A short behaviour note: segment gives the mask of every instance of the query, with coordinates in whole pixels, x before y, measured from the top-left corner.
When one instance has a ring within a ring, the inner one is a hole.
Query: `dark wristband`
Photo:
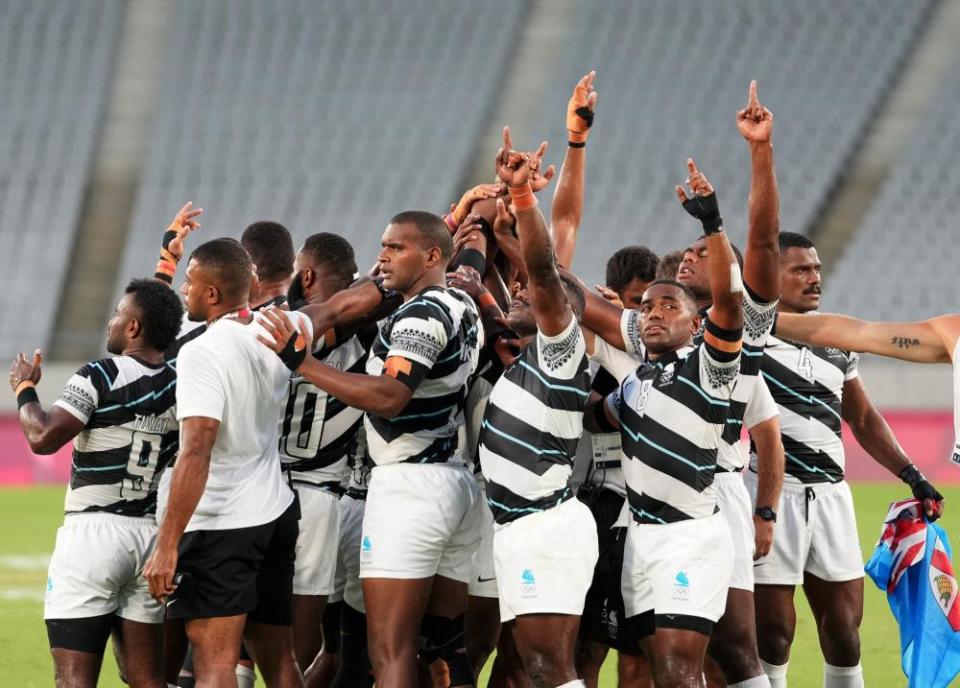
[[[35,388],[31,386],[24,389],[18,394],[16,398],[18,407],[18,410],[27,404],[36,402],[39,403],[38,395]]]
[[[705,196],[700,196],[695,194],[690,198],[683,202],[684,209],[692,216],[701,221],[703,229],[705,235],[709,236],[723,230],[723,221],[720,215],[717,197],[715,192]]]
[[[568,141],[568,147],[573,148],[585,148],[586,144],[586,142],[580,142]]]
[[[914,464],[909,464],[901,470],[898,476],[901,480],[913,489],[926,480],[924,476]]]
[[[381,302],[389,299],[394,297],[397,293],[396,291],[384,288],[383,283],[384,277],[379,277],[371,280],[377,288],[380,293],[381,297]]]
[[[166,230],[162,237],[161,245],[162,249],[169,250],[169,245],[173,239],[177,237],[177,232],[173,230]]]
[[[284,348],[277,354],[286,367],[292,371],[296,371],[303,363],[306,357],[307,349],[304,339],[300,333],[294,332],[288,340]]]

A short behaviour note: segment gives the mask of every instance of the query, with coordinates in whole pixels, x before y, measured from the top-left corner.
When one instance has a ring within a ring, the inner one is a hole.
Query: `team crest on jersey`
[[[675,364],[671,362],[665,369],[661,375],[659,379],[659,384],[663,386],[672,383],[674,374]]]

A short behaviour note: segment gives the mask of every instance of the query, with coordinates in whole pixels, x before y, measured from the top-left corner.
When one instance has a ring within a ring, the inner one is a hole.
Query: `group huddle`
[[[662,259],[644,246],[626,246],[610,256],[604,284],[591,289],[570,272],[585,195],[584,164],[597,99],[592,71],[576,84],[566,112],[568,144],[560,172],[544,165],[546,142],[530,153],[515,149],[507,128],[495,160],[496,180],[468,190],[446,215],[406,210],[389,219],[375,267],[360,279],[350,242],[334,233],[313,234],[295,255],[289,231],[275,222],[254,222],[236,239],[212,238],[190,253],[179,297],[171,285],[202,210],[184,205],[164,234],[154,278],[131,280],[108,327],[108,357],[82,366],[47,412],[37,398],[42,353],[16,358],[9,374],[25,436],[36,453],[51,453],[73,440],[72,474],[46,586],[45,617],[58,686],[95,686],[110,635],[123,679],[134,687],[253,685],[255,663],[268,685],[400,688],[472,686],[496,649],[489,685],[505,688],[595,686],[609,648],[618,651],[619,686],[784,686],[795,625],[794,591],[801,584],[817,619],[827,688],[863,687],[858,630],[863,612],[863,565],[841,439],[841,418],[872,457],[904,481],[932,520],[942,513],[943,498],[906,456],[858,378],[853,319],[818,314],[821,265],[811,239],[781,230],[772,143],[773,118],[751,84],[748,105],[735,116],[751,160],[747,243],[743,256],[726,238],[717,193],[691,158],[678,193],[676,225],[689,228],[687,243]],[[549,222],[536,200],[557,176]],[[907,345],[925,351],[922,336]]]

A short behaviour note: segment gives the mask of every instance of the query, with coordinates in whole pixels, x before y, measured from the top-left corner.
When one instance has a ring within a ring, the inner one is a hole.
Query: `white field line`
[[[26,571],[43,571],[48,568],[50,560],[50,554],[37,554],[35,555],[0,555],[0,568],[3,568]]]

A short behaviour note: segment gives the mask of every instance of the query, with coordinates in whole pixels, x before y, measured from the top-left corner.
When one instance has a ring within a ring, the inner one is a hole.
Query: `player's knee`
[[[757,651],[757,645],[748,632],[724,637],[714,636],[709,646],[709,655],[720,668],[728,680],[735,682],[756,676],[762,672]]]
[[[526,674],[534,688],[553,688],[560,684],[556,679],[550,657],[543,653],[537,650],[532,650],[524,653],[522,659]]]
[[[860,639],[858,627],[854,624],[840,625],[832,625],[825,623],[824,631],[820,636],[822,649],[825,661],[829,664],[836,666],[855,666],[860,660]]]
[[[757,642],[760,658],[771,664],[778,665],[784,664],[788,661],[791,647],[795,633],[795,628],[786,618],[757,618]]]
[[[660,657],[653,663],[652,670],[653,681],[655,686],[680,686],[699,685],[702,678],[702,662],[696,658],[679,653],[670,653],[666,656]]]

